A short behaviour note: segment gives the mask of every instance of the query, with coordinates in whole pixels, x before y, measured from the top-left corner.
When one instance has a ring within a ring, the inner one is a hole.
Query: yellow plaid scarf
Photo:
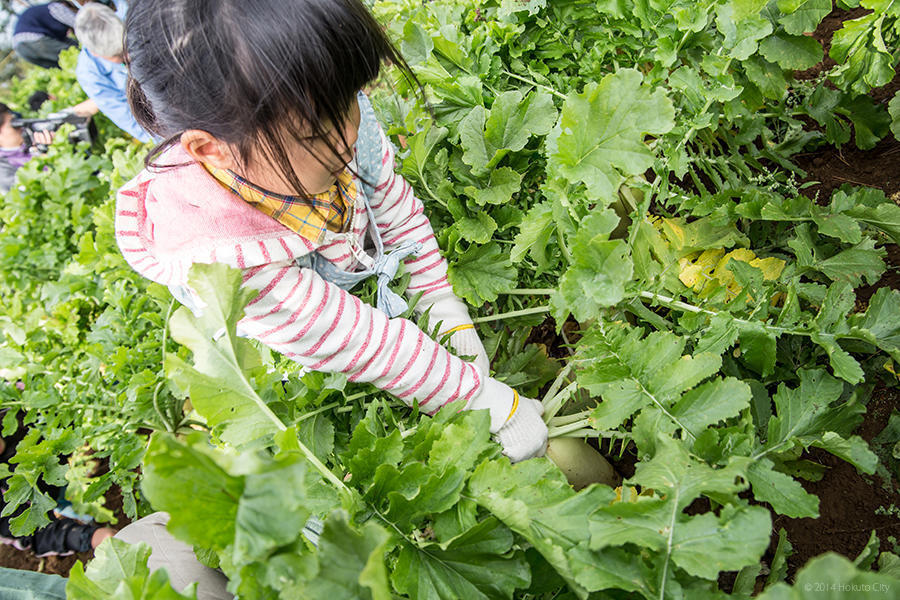
[[[204,164],[208,172],[219,182],[246,201],[309,241],[315,243],[322,243],[326,231],[344,232],[350,223],[350,219],[357,195],[357,188],[350,172],[345,170],[338,176],[335,184],[328,191],[305,198],[272,193],[249,182],[229,170],[221,169]]]

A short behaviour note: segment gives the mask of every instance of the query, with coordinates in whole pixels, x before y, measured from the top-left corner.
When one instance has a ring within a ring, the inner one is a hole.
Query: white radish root
[[[600,453],[583,440],[579,438],[571,438],[561,437],[549,440],[546,455],[549,459],[561,469],[570,484],[577,490],[584,488],[593,483],[602,483],[614,488],[620,484],[621,479],[612,466]]]

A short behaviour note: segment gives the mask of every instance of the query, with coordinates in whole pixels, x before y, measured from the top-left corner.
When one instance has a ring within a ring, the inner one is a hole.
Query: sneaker
[[[88,525],[72,519],[63,518],[54,520],[47,526],[37,531],[31,536],[33,541],[31,549],[37,557],[55,556],[66,556],[74,553],[87,551],[92,548],[91,541],[93,534],[99,526],[95,524]]]

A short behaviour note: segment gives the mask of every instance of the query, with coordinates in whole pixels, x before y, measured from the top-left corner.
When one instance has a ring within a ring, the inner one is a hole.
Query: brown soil
[[[881,551],[897,551],[894,539],[900,539],[900,519],[888,509],[900,508],[900,487],[896,473],[891,473],[887,482],[879,476],[859,473],[853,466],[823,451],[813,449],[806,457],[829,468],[820,482],[802,482],[804,489],[820,498],[819,519],[793,519],[774,514],[772,543],[764,560],[769,562],[775,549],[778,531],[784,527],[794,551],[788,560],[789,578],[813,557],[831,551],[853,559],[863,551],[873,531],[879,536]],[[890,134],[871,150],[861,151],[851,142],[839,149],[829,148],[795,157],[797,164],[807,172],[805,181],[818,183],[804,190],[805,194],[827,204],[833,191],[846,184],[879,188],[896,201],[900,194],[900,143]],[[857,434],[869,442],[884,429],[893,411],[900,409],[900,392],[879,384],[868,403],[865,419]],[[813,79],[835,64],[827,55],[833,33],[845,19],[857,18],[869,11],[857,9],[848,12],[836,10],[824,20],[813,36],[825,45],[826,58],[821,65],[795,75],[801,79]],[[858,308],[864,310],[873,293],[883,286],[900,290],[900,247],[887,244],[886,273],[877,284],[857,289]],[[872,92],[871,98],[885,105],[900,88],[900,75],[889,84]]]
[[[570,357],[575,343],[581,336],[581,326],[570,316],[563,326],[562,332],[558,334],[556,323],[552,317],[548,316],[540,325],[533,327],[525,343],[532,343],[546,346],[549,357],[557,359],[566,359]]]
[[[861,474],[850,464],[822,451],[814,450],[807,457],[830,468],[819,482],[802,482],[804,489],[820,498],[819,519],[791,519],[777,515],[773,520],[773,540],[770,552],[774,552],[778,531],[784,527],[794,552],[788,559],[789,573],[794,573],[812,557],[831,551],[853,559],[861,553],[874,529],[880,540],[881,551],[896,551],[890,537],[900,538],[900,521],[895,514],[884,512],[891,507],[900,508],[900,491],[895,472],[889,481],[884,481],[878,476]],[[867,405],[866,419],[857,433],[868,442],[884,429],[892,412],[900,408],[900,394],[897,390],[879,387]]]
[[[31,552],[18,550],[10,546],[0,544],[0,566],[15,569],[35,571],[52,574],[67,576],[73,565],[79,560],[84,563],[93,557],[93,552],[78,553],[67,557],[54,556],[43,558],[37,558]]]
[[[807,174],[806,181],[819,183],[806,189],[804,193],[814,198],[818,195],[821,201],[827,201],[834,190],[845,184],[860,185],[880,188],[890,197],[900,192],[900,142],[890,134],[870,150],[859,150],[852,140],[839,149],[829,147],[816,152],[796,155],[794,160]],[[815,79],[836,64],[828,55],[832,36],[845,20],[858,18],[871,11],[861,8],[848,11],[836,9],[822,21],[812,36],[822,43],[826,53],[823,62],[805,71],[795,73],[795,77],[802,80]],[[869,97],[885,106],[900,88],[900,74],[892,82],[871,92]]]
[[[900,246],[892,244],[885,247],[887,254],[884,260],[887,266],[887,270],[879,281],[874,284],[857,288],[856,293],[858,311],[865,311],[868,305],[869,300],[874,293],[881,287],[887,287],[891,289],[900,289]]]
[[[900,191],[900,142],[890,134],[870,150],[860,150],[853,144],[852,140],[838,149],[829,147],[815,153],[799,154],[794,157],[794,162],[808,174],[804,180],[815,184],[803,190],[804,194],[825,204],[830,200],[832,193],[843,185],[876,187],[883,190],[887,196],[896,198]],[[900,76],[889,85],[900,87]]]

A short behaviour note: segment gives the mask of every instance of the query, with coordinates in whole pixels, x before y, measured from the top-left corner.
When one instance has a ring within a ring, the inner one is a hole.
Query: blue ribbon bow
[[[422,245],[418,242],[406,241],[391,252],[383,255],[376,260],[372,268],[373,274],[377,275],[377,294],[376,307],[393,319],[407,310],[408,306],[407,302],[395,292],[389,288],[388,284],[393,280],[399,267],[400,262],[412,254],[417,254],[421,249]]]

